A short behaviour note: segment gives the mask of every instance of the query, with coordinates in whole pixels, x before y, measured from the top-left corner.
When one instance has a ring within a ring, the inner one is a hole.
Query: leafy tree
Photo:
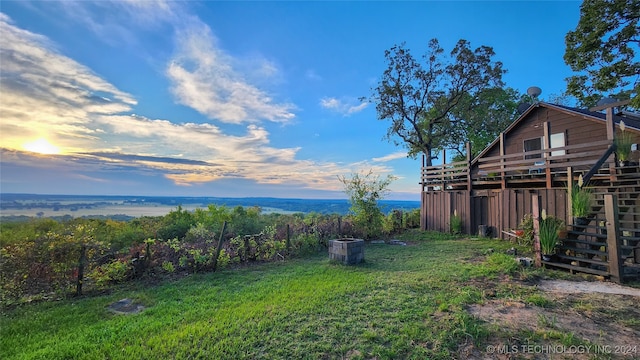
[[[352,174],[350,178],[343,176],[338,176],[339,180],[343,183],[345,192],[349,197],[351,205],[351,211],[354,215],[354,223],[362,232],[365,238],[381,235],[383,227],[384,215],[378,205],[378,201],[384,198],[389,192],[389,186],[395,177],[391,175],[381,178],[371,170],[366,173],[358,173]]]
[[[179,205],[176,209],[171,211],[163,217],[162,225],[158,230],[158,235],[161,239],[168,240],[176,238],[181,239],[183,238],[195,222],[192,214],[180,206]]]
[[[478,154],[515,120],[518,116],[518,102],[524,98],[513,88],[488,88],[477,92],[475,96],[466,93],[460,101],[459,106],[453,109],[450,116],[458,126],[450,128],[450,138],[448,146],[457,152],[454,161],[466,159],[466,142],[471,142],[472,157]]]
[[[425,153],[427,166],[432,164],[432,151],[441,149],[452,141],[450,137],[451,129],[457,127],[459,119],[452,116],[452,112],[456,111],[466,97],[474,97],[487,88],[502,87],[503,63],[493,61],[494,52],[491,47],[483,46],[472,50],[468,41],[460,39],[447,58],[443,56],[444,51],[436,39],[432,39],[428,44],[429,51],[422,57],[423,63],[415,59],[402,43],[384,52],[389,67],[384,71],[382,78],[369,100],[376,103],[378,119],[392,122],[385,137],[398,145],[407,146],[409,156],[415,157],[420,153]]]
[[[264,228],[265,224],[260,221],[261,208],[256,206],[247,208],[241,206],[237,206],[232,210],[231,217],[230,232],[236,235],[250,235],[259,233]]]
[[[566,64],[570,66],[573,71],[582,73],[568,78],[567,92],[576,97],[583,106],[593,106],[602,96],[603,92],[618,92],[610,95],[620,99],[629,99],[633,94],[631,106],[640,109],[640,63],[636,54],[640,41],[640,29],[638,25],[640,17],[640,2],[636,0],[585,0],[582,4],[580,10],[580,19],[575,30],[568,32],[565,38],[566,48],[564,58]]]
[[[230,222],[231,218],[231,213],[229,209],[225,206],[217,206],[214,204],[209,204],[207,208],[203,209],[199,208],[195,209],[193,216],[196,223],[201,224],[205,227],[210,231],[214,233],[220,233],[222,225],[224,221]]]

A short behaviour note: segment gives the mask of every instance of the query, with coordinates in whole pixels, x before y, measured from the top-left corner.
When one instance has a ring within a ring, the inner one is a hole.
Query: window
[[[542,137],[538,138],[528,139],[524,140],[524,150],[525,154],[524,158],[527,159],[540,158],[542,157],[541,153],[528,155],[525,153],[530,152],[542,150]]]
[[[565,146],[565,135],[563,131],[562,133],[558,133],[550,135],[550,145],[551,149]],[[565,150],[557,150],[551,152],[551,156],[560,156],[565,155]]]

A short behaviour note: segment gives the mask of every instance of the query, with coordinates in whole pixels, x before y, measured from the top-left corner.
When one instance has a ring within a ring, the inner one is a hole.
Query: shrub
[[[173,273],[175,270],[175,268],[172,262],[168,261],[164,261],[161,266],[163,270],[167,271],[165,272]]]
[[[367,173],[360,173],[352,174],[350,178],[339,176],[339,180],[343,183],[345,192],[348,196],[351,204],[351,211],[354,216],[354,222],[365,238],[372,238],[382,235],[384,216],[378,205],[378,201],[383,198],[389,190],[389,185],[396,178],[390,175],[382,179],[378,175],[374,175],[372,169]]]
[[[92,279],[98,287],[105,287],[110,284],[124,281],[131,274],[132,268],[126,261],[116,259],[106,264],[96,267],[88,274],[87,278]]]
[[[463,222],[461,216],[457,215],[457,210],[454,210],[454,214],[451,216],[450,223],[451,233],[455,235],[458,235],[462,233],[462,228]]]
[[[539,225],[539,237],[542,254],[546,255],[550,255],[554,253],[559,238],[558,233],[561,228],[562,228],[563,224],[562,220],[552,216],[547,216],[545,209],[542,212],[542,218]]]
[[[581,185],[580,182],[572,188],[571,198],[572,214],[575,217],[586,217],[590,214],[591,208],[591,189]],[[579,179],[582,180],[582,178]]]
[[[518,237],[519,245],[528,246],[533,245],[534,229],[533,222],[533,218],[531,214],[525,214],[523,218],[520,223],[519,227],[523,230],[523,235]]]

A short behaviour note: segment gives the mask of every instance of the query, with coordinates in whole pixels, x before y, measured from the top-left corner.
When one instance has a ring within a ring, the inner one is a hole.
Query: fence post
[[[145,259],[147,264],[150,264],[151,260],[151,251],[150,247],[151,243],[149,242],[146,243],[146,248]]]
[[[216,255],[214,259],[213,268],[214,273],[216,271],[218,259],[222,248],[223,237],[225,230],[227,222],[225,221],[224,220],[220,235],[218,245],[217,243]]]
[[[622,265],[620,261],[620,249],[618,246],[618,237],[620,229],[618,214],[618,203],[617,196],[612,194],[604,194],[607,237],[607,250],[608,256],[609,272],[613,281],[620,283],[622,279],[623,272]]]
[[[532,210],[534,238],[533,240],[535,259],[534,258],[535,267],[541,267],[541,249],[540,244],[539,233],[541,213],[541,199],[539,195],[532,195]]]
[[[76,286],[76,296],[78,296],[82,295],[83,276],[85,263],[86,259],[86,245],[82,243],[80,251],[80,255],[78,265],[78,272]]]
[[[287,251],[289,254],[291,245],[290,240],[290,226],[288,223],[286,226],[286,245]]]

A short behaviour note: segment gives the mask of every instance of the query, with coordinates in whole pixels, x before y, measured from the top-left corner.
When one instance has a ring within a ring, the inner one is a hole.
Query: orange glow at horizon
[[[23,144],[22,146],[25,150],[37,153],[44,154],[60,154],[60,149],[56,146],[50,143],[47,139],[43,138],[39,138],[39,139],[29,142]]]

